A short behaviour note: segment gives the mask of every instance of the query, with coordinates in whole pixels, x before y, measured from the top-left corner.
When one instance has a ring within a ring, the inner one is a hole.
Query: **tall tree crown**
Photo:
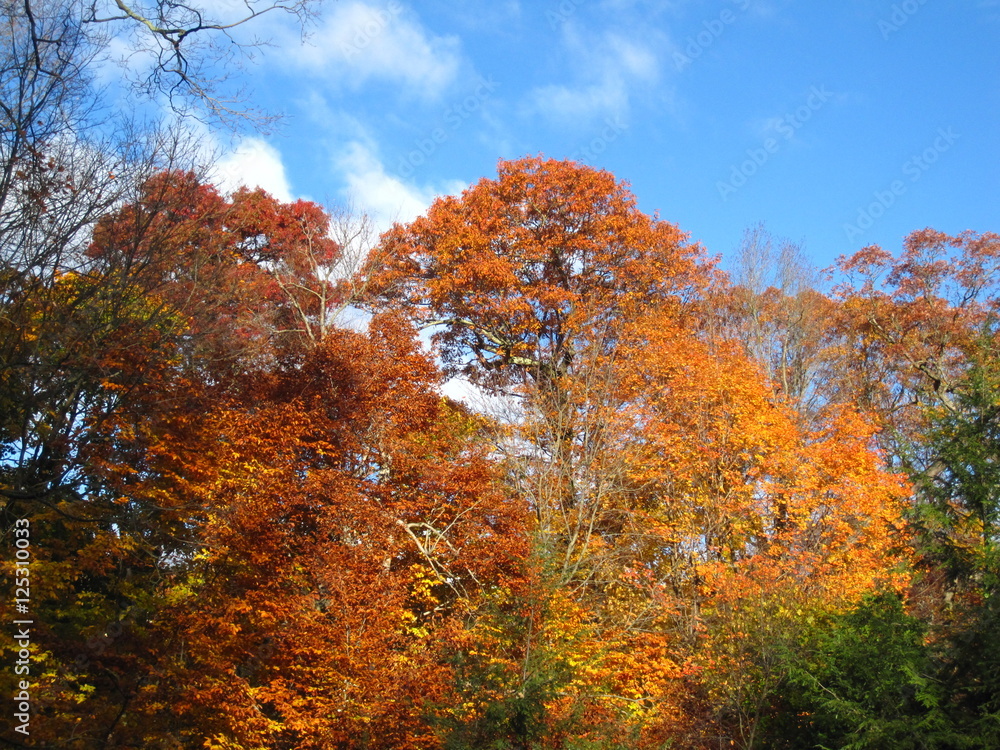
[[[486,382],[502,381],[513,367],[537,373],[569,370],[575,357],[591,343],[612,341],[614,322],[654,303],[690,299],[709,282],[711,274],[701,249],[674,225],[642,213],[625,185],[606,172],[568,162],[529,157],[515,161],[500,161],[497,179],[483,179],[459,196],[438,199],[423,218],[388,231],[370,262],[371,290],[378,303],[403,306],[423,325],[441,325],[435,336],[448,366]]]

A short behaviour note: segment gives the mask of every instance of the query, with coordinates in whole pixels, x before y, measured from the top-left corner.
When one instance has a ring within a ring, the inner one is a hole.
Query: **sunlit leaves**
[[[617,318],[668,297],[681,299],[694,293],[705,284],[701,253],[675,226],[647,216],[636,209],[634,197],[612,175],[567,162],[527,158],[500,164],[497,180],[482,180],[460,196],[438,199],[423,217],[389,232],[371,259],[373,297],[406,308],[420,323],[441,325],[435,336],[449,365],[494,385],[522,377],[524,372],[562,372],[597,337],[613,338]]]
[[[551,736],[557,736],[571,704],[577,733],[596,715],[623,727],[616,740],[633,744],[682,734],[697,723],[680,686],[699,683],[721,707],[714,720],[729,722],[723,706],[743,706],[742,690],[764,696],[778,681],[749,678],[753,662],[767,647],[769,633],[792,637],[813,613],[847,609],[868,592],[904,586],[907,546],[901,517],[908,488],[899,478],[880,470],[869,426],[849,408],[812,412],[808,427],[790,411],[778,385],[714,324],[704,305],[727,294],[702,258],[673,227],[638,213],[630,195],[609,176],[571,163],[526,159],[501,164],[497,180],[483,180],[460,197],[438,200],[425,217],[387,234],[373,263],[375,300],[436,328],[444,359],[488,388],[521,397],[500,440],[511,484],[535,516],[536,610],[518,626],[541,634],[573,626],[575,640],[550,643],[561,697],[541,695]],[[649,673],[625,655],[646,647],[657,655]],[[517,707],[498,694],[494,709],[513,710]],[[731,691],[741,671],[748,675],[745,686]],[[523,672],[521,690],[535,685]],[[556,605],[572,602],[576,615]]]
[[[900,262],[871,247],[843,265],[863,281],[831,300],[809,290],[731,288],[676,227],[640,213],[626,187],[605,171],[530,157],[500,164],[499,173],[384,235],[364,274],[347,279],[343,263],[351,235],[310,202],[283,204],[258,190],[224,196],[188,173],[167,172],[143,183],[140,200],[120,205],[96,227],[83,271],[8,294],[4,381],[5,492],[49,534],[37,571],[48,592],[42,666],[52,738],[78,725],[79,744],[328,748],[757,746],[786,705],[781,690],[832,668],[857,716],[879,716],[852,699],[866,601],[906,601],[917,541],[925,569],[941,560],[927,539],[941,537],[967,584],[950,602],[979,618],[967,632],[953,626],[938,640],[959,662],[990,632],[995,530],[993,352],[992,235],[914,234]],[[889,425],[938,461],[916,482],[925,504],[921,539],[904,521],[913,489],[882,465]],[[488,415],[442,397],[438,357],[495,399]],[[948,709],[978,727],[989,718],[991,682],[984,678]],[[339,327],[337,316],[361,288],[372,317],[364,331]],[[951,584],[944,574],[917,580],[920,607],[940,613],[926,592]],[[879,674],[884,691],[930,684],[924,675]],[[923,645],[906,636],[912,664],[931,665]],[[833,623],[844,638],[827,652],[818,633]],[[815,661],[843,646],[853,651],[841,667]],[[71,656],[91,642],[102,646],[67,668]],[[420,327],[433,327],[436,350],[421,342]]]

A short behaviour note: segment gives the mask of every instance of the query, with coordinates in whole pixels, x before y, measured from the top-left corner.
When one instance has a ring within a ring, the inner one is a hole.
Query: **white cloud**
[[[647,47],[619,35],[611,34],[606,38],[607,54],[611,59],[616,61],[621,71],[636,81],[651,84],[657,81],[659,74],[659,61],[656,55]]]
[[[225,191],[232,191],[243,185],[251,188],[260,187],[282,202],[289,202],[294,200],[279,151],[269,144],[259,138],[248,138],[240,142],[236,149],[226,155],[220,160],[215,169],[215,183]]]
[[[336,4],[306,45],[286,45],[286,51],[295,63],[315,73],[356,88],[373,79],[406,85],[408,91],[420,97],[436,98],[455,78],[460,66],[459,40],[453,36],[435,36],[429,33],[415,20],[409,18],[399,0],[376,3],[354,0]]]
[[[617,33],[607,32],[597,39],[583,37],[568,22],[564,29],[564,42],[575,80],[574,84],[556,84],[536,88],[529,95],[528,103],[530,111],[541,115],[557,125],[587,124],[595,120],[611,117],[623,118],[627,116],[634,91],[652,89],[660,78],[660,60],[650,45]]]
[[[379,231],[387,230],[394,222],[408,222],[423,214],[437,196],[458,193],[467,186],[459,181],[449,181],[440,190],[429,187],[418,187],[404,182],[401,178],[388,173],[372,147],[365,141],[351,141],[335,161],[335,167],[339,170],[346,185],[345,198],[375,219]]]
[[[573,87],[562,85],[553,85],[538,88],[531,93],[531,108],[557,124],[584,123],[604,115],[620,115],[628,109],[628,92],[626,83],[619,77],[608,73],[601,82],[580,87]]]

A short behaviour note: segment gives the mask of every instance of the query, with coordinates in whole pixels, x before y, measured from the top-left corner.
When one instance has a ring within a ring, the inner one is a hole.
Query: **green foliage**
[[[778,692],[781,696],[758,726],[759,746],[770,748],[814,748],[824,750],[981,750],[1000,746],[1000,609],[994,599],[966,611],[962,627],[946,638],[929,641],[926,623],[906,612],[899,596],[884,594],[869,598],[853,610],[818,624],[788,655],[787,679]]]
[[[881,750],[938,747],[932,740],[945,722],[939,711],[940,688],[927,676],[930,670],[930,655],[924,643],[925,628],[920,621],[906,613],[898,596],[885,594],[869,598],[853,610],[818,624],[807,636],[798,654],[789,654],[790,664],[780,703],[764,722],[765,748],[869,748]]]
[[[929,412],[930,428],[924,443],[934,460],[930,468],[915,475],[914,479],[921,491],[921,501],[916,508],[916,522],[923,532],[923,551],[944,563],[953,577],[961,579],[975,579],[985,593],[996,589],[998,582],[997,524],[1000,519],[1000,356],[991,333],[986,332],[974,353],[971,367],[960,389],[948,404]]]
[[[995,595],[985,600],[961,609],[959,620],[963,625],[944,643],[940,655],[939,677],[943,693],[949,700],[947,708],[952,723],[969,744],[955,747],[994,748],[1000,746],[1000,601]]]

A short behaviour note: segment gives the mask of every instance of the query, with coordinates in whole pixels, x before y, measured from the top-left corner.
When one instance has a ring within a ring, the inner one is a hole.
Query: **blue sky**
[[[259,106],[285,114],[284,125],[269,135],[251,135],[230,146],[220,171],[224,180],[258,183],[285,199],[303,197],[330,204],[349,202],[374,214],[382,226],[419,215],[436,195],[456,192],[496,170],[497,159],[540,154],[583,161],[630,183],[642,209],[677,224],[714,255],[732,256],[745,228],[762,220],[775,235],[800,242],[818,268],[871,243],[896,252],[907,232],[929,226],[948,232],[1000,230],[1000,0],[846,0],[824,3],[784,0],[679,0],[667,3],[620,0],[339,0],[325,5],[305,47],[293,27],[274,17],[255,28],[273,41],[258,62],[241,73]]]

